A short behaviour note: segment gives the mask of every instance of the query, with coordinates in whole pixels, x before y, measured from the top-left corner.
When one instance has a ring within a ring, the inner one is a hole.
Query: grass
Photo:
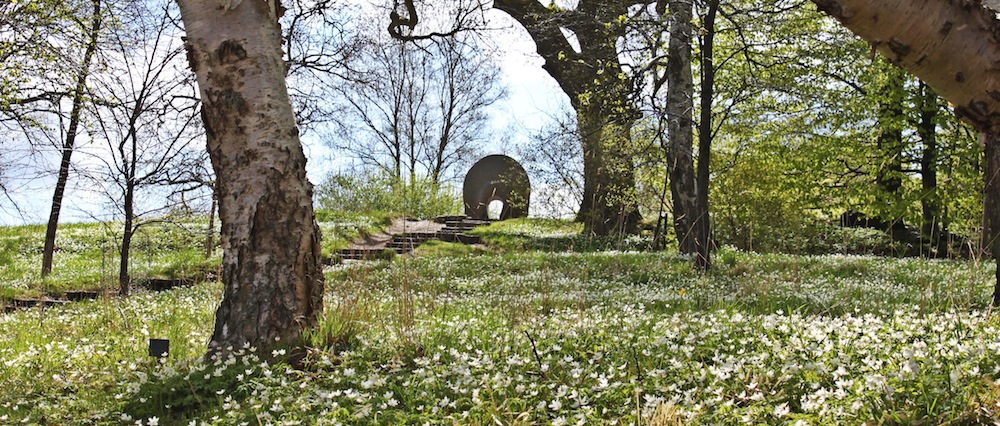
[[[57,236],[52,274],[43,279],[40,274],[45,227],[41,225],[0,228],[0,300],[21,297],[36,297],[48,294],[59,295],[68,290],[95,290],[116,289],[119,266],[118,248],[120,243],[119,226],[115,224],[65,224],[60,226]],[[149,225],[140,228],[133,240],[130,273],[140,284],[146,278],[204,278],[205,274],[217,266],[222,255],[216,250],[211,257],[206,257],[203,249],[205,224],[196,222]]]
[[[310,336],[309,358],[303,370],[268,361],[272,356],[250,348],[224,359],[202,359],[221,287],[210,284],[41,310],[20,311],[0,316],[0,423],[59,424],[513,424],[636,424],[640,425],[741,424],[990,424],[1000,419],[1000,323],[986,305],[992,288],[993,264],[849,256],[764,255],[725,249],[716,254],[717,267],[701,275],[690,268],[690,260],[672,253],[636,251],[642,241],[613,241],[574,237],[572,224],[531,220],[496,224],[476,232],[493,243],[486,251],[436,244],[418,251],[418,256],[338,265],[328,268],[325,315]],[[145,356],[148,337],[170,337],[172,355],[159,361]]]
[[[321,210],[316,212],[316,217],[323,237],[322,244],[322,252],[325,257],[329,257],[341,249],[347,248],[350,242],[360,237],[377,234],[390,225],[395,215],[384,213],[377,213],[369,215],[363,215],[355,213]]]
[[[488,227],[482,227],[472,230],[468,234],[480,236],[487,245],[498,250],[507,251],[521,251],[532,250],[549,251],[590,252],[612,250],[633,250],[649,248],[648,241],[640,237],[596,237],[582,234],[583,224],[555,219],[525,219],[513,219],[495,223]]]
[[[116,223],[102,224],[90,223],[86,224],[62,224],[58,230],[52,274],[43,279],[40,274],[45,225],[35,225],[12,227],[0,227],[0,302],[17,298],[29,298],[50,295],[58,296],[69,290],[114,290],[118,288],[120,225]],[[140,227],[133,239],[130,273],[138,285],[151,278],[202,280],[217,269],[221,261],[218,237],[210,257],[206,257],[204,248],[207,220],[193,219],[185,222],[158,223]],[[322,251],[325,256],[331,255],[359,236],[378,233],[391,223],[392,217],[386,214],[367,216],[353,214],[321,211],[316,214],[324,237]]]

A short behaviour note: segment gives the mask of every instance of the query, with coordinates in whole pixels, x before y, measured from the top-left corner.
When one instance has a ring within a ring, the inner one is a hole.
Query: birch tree
[[[208,149],[217,178],[216,186],[222,230],[221,241],[223,252],[222,275],[224,294],[216,315],[216,323],[209,345],[209,352],[229,351],[248,345],[267,347],[296,344],[304,329],[314,324],[322,309],[323,283],[319,230],[314,217],[311,185],[306,178],[304,153],[285,81],[286,64],[282,56],[282,37],[278,22],[284,10],[279,1],[257,0],[178,0],[186,33],[186,47],[191,68],[197,77]]]

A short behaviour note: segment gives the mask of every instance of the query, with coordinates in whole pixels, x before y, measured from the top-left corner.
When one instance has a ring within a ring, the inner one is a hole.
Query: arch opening
[[[487,218],[491,220],[500,220],[502,216],[502,213],[505,207],[505,202],[499,199],[495,199],[490,201],[487,207]]]

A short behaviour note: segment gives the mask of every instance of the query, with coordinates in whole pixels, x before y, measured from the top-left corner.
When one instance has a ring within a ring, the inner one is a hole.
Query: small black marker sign
[[[154,357],[164,357],[168,356],[169,352],[169,339],[149,339],[149,356]]]

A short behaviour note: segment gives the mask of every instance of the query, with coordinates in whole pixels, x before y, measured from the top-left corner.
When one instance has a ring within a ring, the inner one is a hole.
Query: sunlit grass
[[[351,241],[359,237],[376,234],[390,225],[395,216],[385,213],[380,213],[369,215],[362,215],[354,213],[321,210],[316,212],[316,217],[323,237],[322,242],[322,252],[324,256],[331,257],[336,251],[347,247]]]
[[[41,225],[0,228],[0,256],[4,262],[0,262],[0,298],[33,297],[48,295],[58,295],[71,290],[100,290],[117,289],[119,271],[120,225],[114,223],[62,224],[57,234],[52,274],[45,278],[41,278],[41,266],[45,227]],[[219,263],[222,254],[216,249],[207,257],[204,248],[205,224],[196,222],[148,225],[140,228],[133,239],[130,274],[140,286],[145,278],[202,278]]]
[[[0,317],[0,423],[83,424],[439,424],[656,424],[990,424],[1000,419],[1000,321],[988,310],[994,263],[846,256],[759,255],[723,248],[712,271],[695,273],[688,258],[668,252],[636,252],[639,242],[606,252],[573,236],[574,225],[528,221],[489,227],[484,232],[510,244],[470,251],[439,243],[418,252],[418,256],[338,265],[328,268],[325,312],[318,327],[308,335],[309,354],[303,370],[268,361],[273,356],[248,347],[228,358],[202,359],[221,288],[217,283],[82,303],[45,310],[25,310]],[[171,357],[158,362],[145,355],[148,337],[170,337]],[[543,240],[560,238],[575,250],[549,250]]]
[[[58,229],[52,274],[45,278],[40,277],[45,228],[44,224],[14,227],[0,227],[0,300],[58,295],[70,290],[117,290],[119,273],[120,223],[87,223],[83,224],[62,224]],[[146,280],[153,278],[203,280],[218,268],[222,256],[218,237],[213,238],[213,247],[207,256],[205,246],[208,220],[188,219],[184,221],[164,221],[140,227],[133,239],[131,248],[130,273],[135,284],[141,287]],[[359,236],[380,232],[392,221],[389,215],[362,216],[355,214],[320,212],[318,216],[320,229],[323,234],[323,252],[327,257]]]

